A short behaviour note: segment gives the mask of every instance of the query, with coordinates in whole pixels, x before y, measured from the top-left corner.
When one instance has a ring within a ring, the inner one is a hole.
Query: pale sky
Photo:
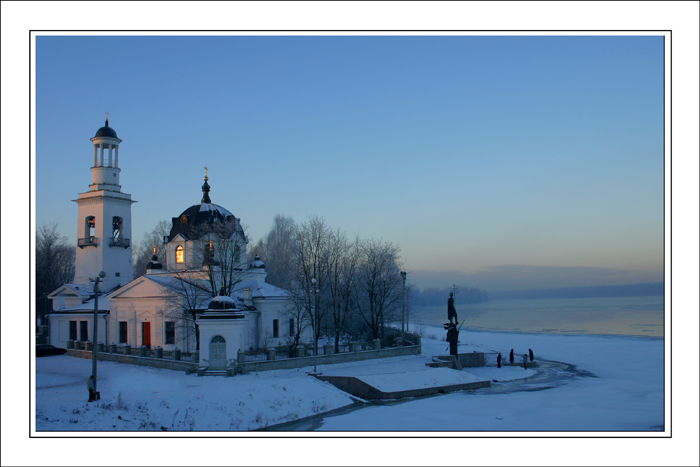
[[[136,243],[162,219],[169,220],[200,200],[205,165],[209,167],[210,198],[240,217],[255,241],[268,231],[276,214],[288,215],[300,222],[315,214],[352,236],[383,238],[400,246],[407,271],[418,286],[459,283],[493,290],[663,281],[664,187],[664,38],[663,34],[619,36],[369,36],[62,36],[40,35],[36,41],[36,223],[58,222],[62,233],[74,240],[77,208],[71,201],[88,188],[92,158],[91,139],[109,111],[110,124],[121,138],[120,157],[122,191],[132,194],[133,239]]]

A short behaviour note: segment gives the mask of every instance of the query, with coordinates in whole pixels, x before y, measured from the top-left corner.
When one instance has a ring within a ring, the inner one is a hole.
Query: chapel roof
[[[208,178],[205,174],[203,187],[202,188],[203,196],[200,203],[193,205],[186,209],[177,217],[172,217],[172,227],[168,239],[174,239],[179,233],[189,240],[196,239],[203,226],[227,222],[234,222],[234,233],[244,234],[239,221],[230,211],[217,204],[212,203],[209,195],[210,187],[208,183]]]
[[[109,127],[109,123],[107,118],[105,121],[105,126],[98,129],[95,135],[95,137],[110,137],[117,138],[117,134],[115,130],[113,128]]]

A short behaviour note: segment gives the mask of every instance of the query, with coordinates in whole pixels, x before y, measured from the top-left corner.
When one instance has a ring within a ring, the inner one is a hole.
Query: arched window
[[[178,245],[176,249],[176,263],[184,263],[184,250],[182,245]]]
[[[114,215],[112,223],[112,243],[110,244],[116,245],[120,245],[122,242],[122,233],[123,235],[122,229],[123,219]]]
[[[114,215],[112,224],[113,226],[113,231],[116,230],[121,230],[122,228],[123,220],[121,217],[115,216]]]
[[[88,216],[87,218],[86,216],[85,233],[85,237],[88,238],[93,238],[95,235],[95,217],[93,216]]]

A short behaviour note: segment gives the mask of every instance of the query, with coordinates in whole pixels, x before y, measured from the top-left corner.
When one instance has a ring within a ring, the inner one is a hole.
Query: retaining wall
[[[387,392],[382,391],[366,383],[355,377],[341,376],[332,376],[316,375],[318,379],[329,382],[344,391],[361,398],[366,399],[398,399],[408,397],[414,397],[444,393],[461,390],[476,389],[490,387],[490,381],[481,381],[451,385]]]
[[[410,355],[419,355],[421,351],[420,345],[387,348],[383,349],[352,352],[346,352],[327,355],[318,355],[316,359],[317,365],[322,365]],[[108,361],[180,371],[191,373],[198,372],[199,362],[190,362],[148,357],[143,357],[104,352],[97,352],[97,359],[101,361]],[[248,362],[235,368],[229,368],[226,372],[230,377],[237,372],[242,373],[254,371],[264,371],[300,368],[314,365],[314,356],[308,357],[253,362]],[[93,351],[67,349],[67,355],[87,359],[92,359]]]
[[[346,352],[327,355],[318,355],[316,358],[316,365],[324,365],[367,360],[372,359],[385,358],[412,355],[419,355],[421,352],[421,345],[413,345],[409,346],[395,347],[374,350],[368,350],[353,352]],[[238,365],[238,371],[243,373],[253,371],[266,371],[284,369],[291,369],[305,367],[314,365],[314,356],[309,357],[295,358],[254,362],[247,362],[243,365]]]
[[[109,361],[121,363],[180,371],[184,371],[188,373],[196,372],[199,365],[198,363],[172,360],[148,357],[142,357],[103,352],[97,352],[97,359],[101,361]],[[67,355],[87,359],[92,359],[93,351],[67,349]]]

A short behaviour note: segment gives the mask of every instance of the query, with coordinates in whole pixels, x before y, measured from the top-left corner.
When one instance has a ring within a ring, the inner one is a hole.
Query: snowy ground
[[[244,437],[394,436],[455,436],[478,437],[516,436],[597,437],[668,437],[669,400],[664,398],[664,340],[656,338],[479,332],[462,330],[460,352],[499,351],[505,358],[512,347],[519,356],[532,348],[542,367],[471,368],[461,371],[424,367],[433,355],[446,355],[446,344],[442,339],[443,329],[424,329],[423,355],[323,366],[318,368],[323,374],[356,376],[385,391],[451,384],[468,380],[497,380],[491,388],[377,404],[357,404],[349,395],[306,374],[313,368],[254,373],[231,378],[206,377],[99,361],[97,386],[103,398],[97,403],[88,404],[85,379],[90,373],[91,361],[64,356],[36,359],[36,412],[34,437],[76,436],[183,436],[189,434]],[[282,431],[249,431],[301,419],[308,419],[283,425]],[[545,361],[564,362],[557,368],[545,370]],[[297,458],[295,465],[321,465]],[[540,453],[536,463],[546,465]],[[549,378],[539,382],[544,370]],[[576,366],[563,372],[565,364]],[[514,454],[506,449],[502,456]],[[315,432],[294,431],[311,429]]]
[[[629,337],[545,335],[462,331],[460,352],[499,351],[506,357],[512,347],[518,357],[532,347],[537,359],[550,360],[576,365],[580,373],[538,386],[511,384],[504,395],[496,389],[505,382],[533,376],[544,369],[500,368],[490,367],[465,369],[461,372],[445,368],[426,368],[433,355],[446,355],[446,343],[438,339],[444,331],[429,328],[423,341],[423,355],[323,366],[318,369],[326,375],[355,376],[384,391],[394,391],[482,380],[498,380],[491,390],[469,391],[387,405],[372,405],[337,416],[325,417],[316,429],[334,431],[442,431],[451,433],[469,431],[605,431],[662,432],[664,428],[664,394],[663,339]],[[98,368],[98,387],[102,399],[97,403],[88,403],[85,380],[91,371],[91,361],[65,356],[36,358],[36,429],[39,435],[46,432],[165,431],[248,431],[305,418],[354,404],[354,399],[332,385],[306,375],[310,368],[255,373],[228,378],[207,377],[100,361]]]

